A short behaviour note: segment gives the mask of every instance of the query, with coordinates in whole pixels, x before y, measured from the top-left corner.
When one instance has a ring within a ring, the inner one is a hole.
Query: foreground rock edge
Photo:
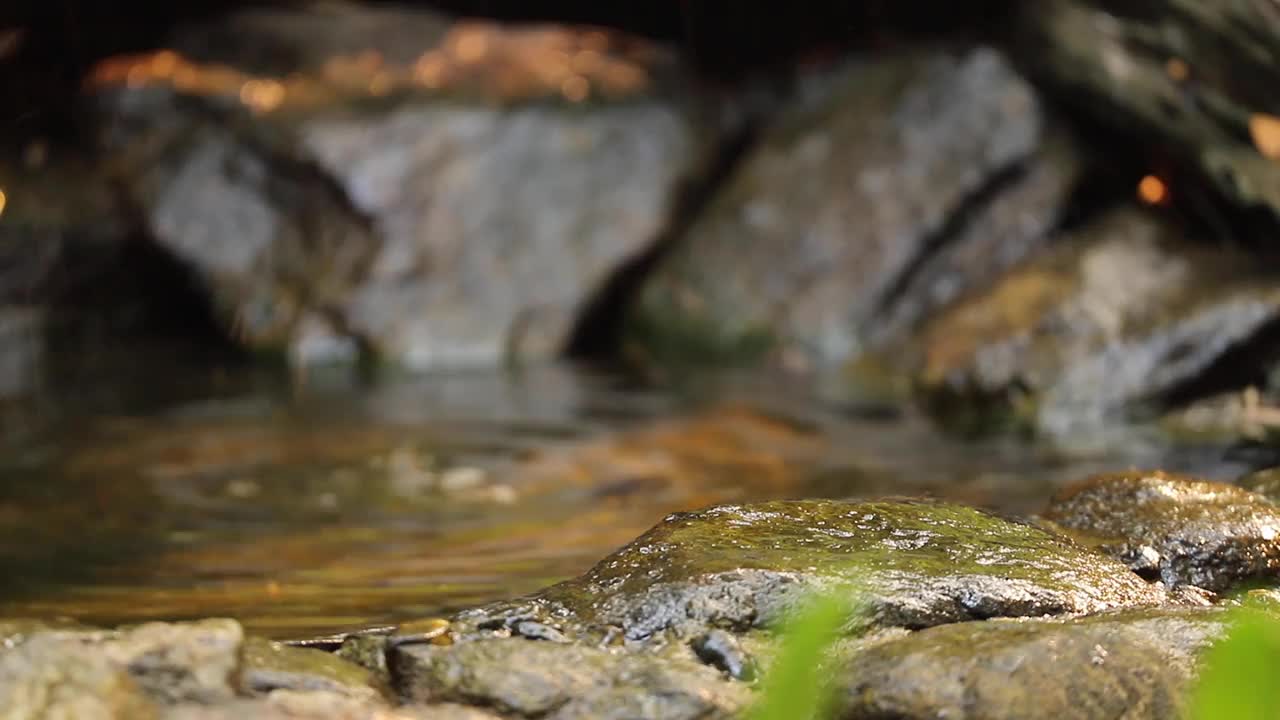
[[[246,637],[235,620],[157,623],[106,631],[60,622],[0,620],[0,717],[312,717],[316,718],[673,717],[735,717],[750,704],[755,666],[767,669],[775,645],[771,625],[809,589],[842,589],[862,593],[866,610],[840,648],[838,677],[845,717],[923,717],[1001,709],[993,717],[1028,717],[1045,702],[1077,717],[1170,717],[1178,712],[1200,650],[1222,632],[1225,608],[1211,606],[1218,596],[1177,576],[1176,588],[1144,580],[1122,563],[1071,539],[1051,522],[1006,519],[972,508],[914,499],[868,502],[800,501],[720,506],[671,516],[582,576],[524,598],[487,605],[446,618],[404,624],[395,631],[327,641],[334,654]],[[1155,511],[1183,518],[1217,495],[1265,514],[1272,502],[1245,489],[1162,473],[1130,473],[1093,478],[1059,495],[1045,515],[1062,521],[1063,503],[1117,485],[1173,498]],[[1209,576],[1218,592],[1233,589],[1228,581],[1274,581],[1265,564],[1241,575],[1228,570]],[[1031,569],[1012,566],[1023,556],[1037,558]],[[985,576],[966,563],[995,569]]]

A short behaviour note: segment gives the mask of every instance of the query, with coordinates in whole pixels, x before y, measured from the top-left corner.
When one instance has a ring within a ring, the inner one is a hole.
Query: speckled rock
[[[250,692],[265,693],[280,689],[300,691],[322,691],[368,702],[384,700],[384,688],[379,687],[379,678],[370,670],[326,652],[308,648],[291,647],[259,638],[249,638],[244,645],[240,678],[241,687]]]
[[[927,52],[878,54],[805,81],[778,120],[767,129],[705,211],[648,280],[630,318],[627,343],[638,356],[661,360],[756,361],[767,355],[813,365],[838,363],[855,353],[901,285],[910,281],[923,256],[941,242],[950,218],[1038,151],[1043,120],[1032,90],[993,48],[977,48],[963,53]],[[1019,244],[1039,242],[1035,233],[1000,233],[992,216],[989,231],[970,238],[984,244],[986,265],[997,265],[1001,253],[1017,257]],[[1030,190],[1021,211],[1043,211],[1038,189]],[[1048,168],[1045,195],[1057,195],[1057,168]]]
[[[101,654],[86,652],[79,643],[51,635],[41,635],[14,647],[0,646],[0,718],[18,720],[29,718],[47,718],[51,720],[108,720],[127,717],[148,720],[156,717],[157,709],[126,669]]]
[[[1142,403],[1156,400],[1192,381],[1241,342],[1246,342],[1280,316],[1280,287],[1271,271],[1245,256],[1192,243],[1158,216],[1133,208],[1122,208],[1100,217],[1013,270],[987,290],[958,302],[933,320],[919,333],[917,385],[927,406],[952,425],[972,429],[1009,422],[1061,437],[1092,432]]]
[[[5,622],[5,639],[0,651],[0,712],[15,713],[1,717],[99,718],[125,717],[154,718],[158,706],[190,702],[208,704],[229,701],[235,697],[234,680],[244,633],[235,621],[214,619],[188,623],[150,623],[117,631],[111,631]]]
[[[727,679],[716,670],[697,662],[684,647],[662,655],[630,653],[586,646],[514,637],[482,639],[450,646],[408,645],[397,648],[394,656],[395,676],[401,679],[400,692],[411,700],[466,702],[524,716],[566,720],[570,718],[692,719],[731,717],[745,705],[750,694],[746,686]]]
[[[716,134],[686,91],[672,54],[652,43],[591,28],[463,22],[426,10],[379,8],[334,3],[301,8],[248,10],[178,34],[174,52],[104,63],[92,79],[105,114],[105,142],[158,242],[192,267],[209,288],[230,331],[247,346],[282,351],[299,363],[345,362],[365,353],[411,368],[497,366],[511,358],[545,358],[561,351],[579,314],[617,269],[647,250],[664,228],[682,182],[698,172]]]
[[[807,590],[844,588],[860,597],[867,606],[859,621],[873,627],[897,626],[912,628],[994,617],[1072,614],[1164,602],[1164,591],[1145,582],[1119,563],[1079,546],[1065,536],[966,507],[930,502],[895,501],[852,503],[828,501],[791,501],[720,507],[673,515],[584,575],[522,600],[494,604],[464,614],[462,620],[479,628],[511,628],[523,618],[534,618],[576,637],[585,628],[614,627],[632,642],[663,636],[692,639],[716,627],[740,631],[769,625],[787,611]]]
[[[1162,472],[1132,473],[1099,476],[1062,491],[1043,514],[1044,518],[1079,533],[1082,540],[1090,542],[1129,565],[1138,573],[1171,585],[1193,585],[1218,593],[1239,582],[1251,579],[1274,579],[1280,575],[1280,509],[1263,496],[1232,485],[1204,481]]]
[[[841,717],[910,720],[930,718],[1007,720],[1045,718],[1153,720],[1178,717],[1198,653],[1223,631],[1221,611],[1210,609],[1192,611],[1127,611],[1066,620],[998,620],[935,627],[872,647],[853,657],[841,677],[844,707]]]

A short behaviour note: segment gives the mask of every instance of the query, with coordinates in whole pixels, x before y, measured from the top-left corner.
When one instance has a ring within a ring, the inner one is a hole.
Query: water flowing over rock
[[[1120,473],[1096,477],[1060,492],[1042,516],[1056,524],[1074,530],[1143,575],[1170,585],[1192,585],[1218,593],[1244,581],[1274,581],[1280,577],[1280,509],[1262,495],[1231,485],[1202,481],[1162,472]]]
[[[928,324],[918,338],[921,367],[916,378],[924,400],[941,418],[961,427],[979,427],[1012,422],[1058,436],[1095,431],[1107,420],[1115,420],[1146,402],[1153,402],[1193,381],[1232,350],[1265,332],[1278,317],[1280,295],[1272,271],[1243,254],[1191,244],[1173,227],[1137,209],[1119,209],[1059,240],[1050,248],[1009,272],[989,289],[959,301]]]
[[[1039,156],[1045,123],[1034,93],[995,50],[980,47],[963,53],[909,52],[851,61],[826,74],[806,79],[792,103],[765,132],[647,282],[632,315],[629,344],[636,353],[653,358],[752,360],[769,353],[790,355],[807,364],[838,364],[861,348],[883,308],[893,303],[900,285],[910,285],[924,257],[957,231],[948,225],[971,204],[978,232],[953,239],[960,244],[942,264],[961,264],[964,253],[979,254],[988,268],[1024,253],[1056,215],[1056,202],[1073,178],[1072,161]],[[1029,213],[1022,228],[1001,219]]]
[[[417,368],[500,365],[505,359],[545,357],[561,351],[578,314],[619,267],[646,250],[662,231],[681,186],[700,166],[713,134],[685,93],[670,54],[652,44],[595,29],[460,22],[427,12],[335,5],[303,10],[254,10],[178,35],[176,50],[104,64],[93,80],[106,118],[105,142],[158,242],[194,268],[210,289],[226,325],[249,347],[285,351],[298,363],[350,360],[365,349],[391,362]]]

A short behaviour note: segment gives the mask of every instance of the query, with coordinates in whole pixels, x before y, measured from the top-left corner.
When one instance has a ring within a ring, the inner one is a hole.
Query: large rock
[[[1167,586],[1192,585],[1218,593],[1246,580],[1274,581],[1280,577],[1280,509],[1264,496],[1232,485],[1202,481],[1162,472],[1104,474],[1064,490],[1052,501],[1042,517],[1079,533],[1144,576],[1162,580]]]
[[[1240,206],[1263,209],[1273,224],[1280,219],[1280,130],[1280,102],[1273,91],[1280,79],[1280,12],[1272,2],[1207,3],[1194,0],[1156,0],[1138,5],[1087,0],[1055,0],[1019,4],[1014,28],[1026,62],[1058,96],[1133,139],[1135,148],[1151,148],[1210,184],[1220,196]]]
[[[253,10],[178,35],[176,48],[200,59],[197,63],[173,52],[107,63],[94,76],[108,121],[107,143],[159,243],[194,268],[215,297],[225,324],[250,347],[284,350],[301,362],[350,359],[362,348],[412,368],[497,365],[509,357],[541,357],[560,351],[578,314],[615,271],[647,249],[664,227],[681,183],[699,167],[708,139],[679,85],[670,54],[644,42],[591,29],[464,23],[424,11],[373,9],[334,4],[303,10]]]
[[[1074,174],[1073,159],[1056,159],[1050,149],[1041,156],[1042,112],[1032,91],[995,50],[980,47],[960,54],[922,52],[881,55],[850,63],[804,85],[790,106],[749,152],[697,221],[648,279],[629,321],[629,346],[641,355],[661,359],[757,360],[767,353],[812,365],[845,361],[865,344],[869,336],[887,333],[879,325],[884,309],[897,303],[904,287],[921,295],[898,322],[908,324],[931,306],[933,285],[924,258],[937,247],[958,244],[939,264],[939,272],[961,288],[967,282],[945,268],[967,264],[977,275],[1018,257],[1039,242]],[[958,218],[972,213],[981,232],[965,233]]]
[[[855,655],[841,676],[845,718],[891,718],[910,720],[933,718],[985,718],[1005,720],[1057,717],[1089,720],[1109,718],[1150,719],[1178,717],[1194,674],[1197,654],[1224,631],[1222,613],[1207,609],[1178,611],[1132,611],[1065,620],[996,620],[935,627],[880,644]]]
[[[1172,226],[1136,209],[1119,209],[1099,218],[1005,275],[989,289],[958,302],[927,325],[920,334],[918,385],[927,404],[941,417],[955,425],[974,426],[1011,422],[1061,436],[1091,431],[1150,400],[1156,402],[1195,381],[1234,348],[1254,338],[1280,315],[1280,291],[1273,272],[1241,255],[1191,244]]]
[[[983,618],[1073,614],[1164,602],[1165,595],[1117,562],[1080,547],[1062,535],[965,507],[929,502],[878,502],[792,501],[716,507],[704,511],[674,514],[579,578],[552,587],[527,599],[498,603],[463,614],[467,625],[525,635],[545,636],[547,628],[571,638],[613,627],[629,640],[671,637],[693,639],[716,627],[743,631],[775,622],[809,592],[818,589],[843,590],[866,604],[859,621],[866,626],[917,628]]]

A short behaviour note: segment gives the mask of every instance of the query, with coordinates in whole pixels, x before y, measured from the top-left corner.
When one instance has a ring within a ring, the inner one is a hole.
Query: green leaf
[[[821,595],[813,598],[787,625],[783,633],[782,645],[764,680],[761,697],[748,714],[749,720],[819,720],[830,716],[833,696],[830,678],[822,671],[823,662],[840,636],[842,627],[850,617],[853,608],[846,598],[834,595]]]
[[[1246,609],[1238,611],[1227,635],[1214,645],[1205,656],[1200,679],[1192,697],[1190,717],[1194,720],[1274,720],[1280,717],[1280,620],[1257,610]]]

